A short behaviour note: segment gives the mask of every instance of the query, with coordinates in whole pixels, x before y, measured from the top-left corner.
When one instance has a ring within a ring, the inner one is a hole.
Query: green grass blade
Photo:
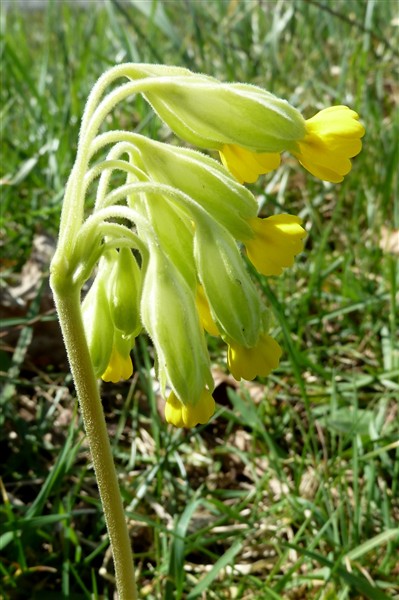
[[[236,555],[242,548],[242,541],[238,540],[233,543],[231,547],[219,558],[211,569],[191,591],[187,596],[187,600],[193,600],[209,589],[211,584],[218,576],[221,570],[231,563]]]

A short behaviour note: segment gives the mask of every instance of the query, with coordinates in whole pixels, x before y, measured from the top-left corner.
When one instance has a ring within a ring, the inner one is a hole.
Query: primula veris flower
[[[234,378],[238,381],[241,379],[252,380],[258,376],[265,377],[274,369],[278,366],[282,352],[280,346],[272,337],[264,333],[259,336],[257,344],[250,348],[242,346],[232,341],[229,342],[228,351],[228,367]]]
[[[257,176],[278,167],[278,154],[284,151],[290,151],[307,170],[320,179],[336,183],[341,182],[351,168],[351,159],[360,152],[364,128],[358,121],[358,114],[345,106],[335,106],[322,110],[306,122],[300,113],[287,102],[256,86],[236,83],[222,83],[211,77],[193,73],[186,69],[156,65],[126,65],[126,75],[134,79],[151,77],[154,91],[145,92],[145,96],[157,114],[180,137],[200,147],[219,151],[223,162],[239,182],[255,182]]]
[[[198,424],[205,424],[211,417],[215,410],[215,402],[212,396],[208,390],[204,389],[195,405],[186,404],[182,403],[173,391],[169,395],[166,401],[165,410],[165,417],[167,422],[179,428],[183,427],[190,428],[195,426]]]
[[[361,152],[362,144],[361,140],[366,130],[359,121],[359,117],[357,113],[345,106],[340,105],[327,108],[319,112],[314,116],[306,121],[306,136],[298,142],[299,150],[292,152],[303,166],[313,175],[319,179],[335,183],[341,182],[346,174],[351,170],[352,165],[350,159]]]
[[[264,275],[269,276],[281,275],[283,269],[293,265],[295,256],[303,250],[303,240],[306,236],[306,232],[301,226],[301,219],[297,216],[286,214],[280,214],[265,218],[254,218],[249,221],[254,234],[252,238],[244,241],[248,257],[257,270]]]
[[[117,383],[121,380],[129,380],[133,373],[133,366],[130,353],[134,343],[134,338],[125,338],[118,332],[116,332],[110,358],[107,367],[101,377],[102,381]]]
[[[277,168],[280,164],[280,153],[257,153],[236,145],[230,144],[225,144],[219,152],[223,164],[240,183],[254,183],[261,174],[265,174]]]

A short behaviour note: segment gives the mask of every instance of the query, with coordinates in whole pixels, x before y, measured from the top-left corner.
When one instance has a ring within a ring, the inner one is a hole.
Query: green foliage
[[[56,234],[65,183],[74,159],[80,117],[90,88],[101,73],[116,62],[129,61],[172,63],[225,79],[255,83],[289,100],[307,116],[326,105],[344,103],[358,111],[366,128],[363,151],[343,185],[333,186],[317,182],[288,157],[277,171],[253,186],[264,215],[281,210],[302,216],[308,234],[306,250],[284,277],[257,281],[273,309],[275,332],[285,352],[279,368],[266,382],[238,385],[225,375],[224,349],[212,338],[210,344],[220,383],[216,389],[217,413],[210,424],[187,432],[169,429],[160,417],[158,390],[154,387],[152,349],[142,337],[134,351],[135,376],[130,384],[103,387],[103,397],[135,553],[142,599],[247,598],[382,599],[398,596],[399,507],[398,383],[399,361],[397,309],[398,279],[397,254],[388,248],[399,228],[398,177],[398,29],[394,2],[348,0],[344,3],[292,0],[263,3],[252,1],[107,1],[85,7],[53,1],[42,11],[20,11],[16,5],[2,10],[2,156],[2,258],[7,280],[26,262],[36,232]],[[93,473],[65,367],[52,363],[51,350],[43,345],[40,352],[48,357],[46,365],[28,359],[36,321],[49,319],[40,307],[40,292],[26,315],[3,322],[19,336],[5,348],[5,384],[0,406],[2,474],[0,598],[113,598],[112,567]],[[173,138],[140,98],[120,105],[108,123],[164,140]]]

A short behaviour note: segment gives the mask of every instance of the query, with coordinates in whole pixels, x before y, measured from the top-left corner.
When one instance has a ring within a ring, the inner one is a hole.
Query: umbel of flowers
[[[307,120],[287,102],[255,86],[224,82],[180,68],[158,65],[128,64],[118,66],[103,75],[93,88],[84,113],[76,161],[66,188],[58,248],[52,263],[52,286],[56,295],[80,289],[92,277],[92,284],[81,306],[86,339],[96,377],[115,382],[131,377],[133,370],[130,353],[141,330],[147,332],[155,347],[158,375],[166,401],[165,420],[180,428],[207,422],[215,410],[207,334],[220,336],[227,346],[227,366],[236,380],[267,376],[279,363],[281,348],[269,334],[270,313],[249,274],[243,253],[263,276],[277,276],[293,264],[294,258],[302,250],[305,232],[298,217],[282,213],[259,219],[257,201],[243,183],[255,181],[259,175],[279,166],[281,153],[288,150],[313,175],[329,182],[340,182],[351,169],[351,158],[360,152],[364,130],[356,113],[344,106],[329,107]],[[114,105],[135,94],[142,94],[157,114],[179,138],[205,151],[215,151],[221,162],[200,151],[154,141],[130,131],[100,129]],[[88,217],[85,213],[85,199],[95,194],[95,207]],[[121,83],[106,94],[108,86],[121,78]],[[118,171],[118,187],[112,174]]]

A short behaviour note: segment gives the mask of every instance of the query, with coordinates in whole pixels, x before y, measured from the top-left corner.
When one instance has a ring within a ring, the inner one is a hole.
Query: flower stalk
[[[80,310],[80,289],[73,285],[67,292],[63,280],[59,286],[56,273],[53,273],[51,283],[57,311],[66,348],[88,442],[104,514],[114,561],[116,584],[120,600],[137,600],[137,593],[133,560],[128,528],[120,493],[119,486],[103,411],[98,386],[87,344]]]

